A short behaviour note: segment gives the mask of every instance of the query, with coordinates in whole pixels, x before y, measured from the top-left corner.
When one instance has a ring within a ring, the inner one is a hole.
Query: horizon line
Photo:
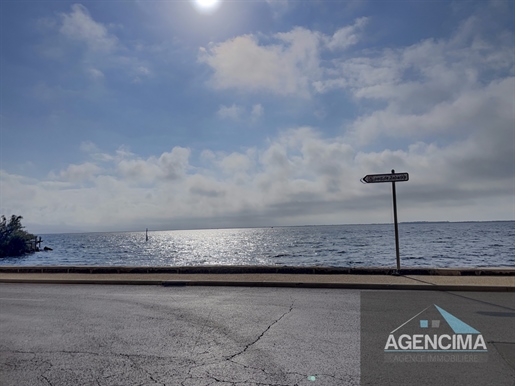
[[[96,233],[116,233],[145,232],[145,228],[150,232],[186,231],[207,230],[218,230],[241,229],[255,229],[278,228],[309,227],[347,226],[376,225],[391,225],[394,223],[386,222],[384,223],[351,223],[329,224],[315,224],[293,225],[274,225],[252,226],[227,227],[183,228],[161,229],[152,229],[148,227],[143,227],[142,230],[114,230],[92,231],[51,232],[40,232],[39,234],[45,235],[46,234],[73,234]],[[515,218],[511,220],[475,220],[453,221],[446,220],[428,221],[407,221],[399,222],[399,224],[429,224],[448,223],[452,224],[463,223],[480,223],[503,222],[515,222]]]

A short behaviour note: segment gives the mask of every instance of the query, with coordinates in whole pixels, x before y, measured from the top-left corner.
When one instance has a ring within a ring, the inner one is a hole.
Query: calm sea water
[[[256,228],[149,232],[149,241],[145,241],[145,232],[62,234],[41,235],[44,241],[42,245],[53,248],[52,252],[39,252],[25,257],[0,259],[0,265],[44,266],[48,265],[71,266],[79,265],[98,266],[179,266],[202,265],[265,265],[363,267],[395,266],[395,251],[394,228],[391,224],[375,225],[350,225]],[[482,222],[478,223],[408,223],[399,225],[401,260],[402,267],[486,267],[515,266],[515,222]]]

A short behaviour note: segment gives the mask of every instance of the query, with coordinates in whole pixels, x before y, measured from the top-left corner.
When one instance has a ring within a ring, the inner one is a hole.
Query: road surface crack
[[[46,376],[42,375],[41,374],[41,378],[45,380],[50,386],[53,386],[51,382],[50,382]]]
[[[293,301],[288,310],[277,319],[268,326],[255,340],[244,347],[244,349],[235,354],[232,355],[226,358],[229,361],[238,356],[241,355],[246,352],[249,348],[258,342],[269,330],[283,318],[288,314],[292,312],[295,301]]]
[[[124,354],[118,354],[120,355],[127,358],[132,364],[133,367],[145,373],[154,383],[159,384],[166,386],[166,384],[155,379],[154,378],[151,372],[150,372],[143,367],[138,364],[132,357],[134,355]],[[138,356],[137,354],[136,357]]]

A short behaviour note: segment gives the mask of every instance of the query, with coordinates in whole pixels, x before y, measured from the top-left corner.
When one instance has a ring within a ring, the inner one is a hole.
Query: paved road
[[[272,385],[384,385],[395,384],[515,385],[515,296],[511,293],[456,293],[425,291],[366,291],[335,289],[196,287],[0,284],[0,385],[181,385],[185,386]],[[487,363],[466,364],[446,363],[389,365],[384,362],[382,349],[388,332],[430,303],[436,303],[482,332],[489,347]]]
[[[350,290],[196,287],[43,285],[1,284],[0,292],[0,385],[7,385],[232,385],[359,385],[359,292]]]

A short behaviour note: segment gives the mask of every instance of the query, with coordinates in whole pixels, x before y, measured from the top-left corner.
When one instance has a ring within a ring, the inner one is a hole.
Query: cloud
[[[263,116],[264,112],[264,107],[260,104],[255,104],[249,109],[243,106],[234,104],[230,106],[221,105],[217,113],[220,118],[232,120],[236,122],[247,120],[252,123],[254,123]]]
[[[470,133],[496,129],[509,125],[513,118],[509,101],[514,99],[514,85],[515,63],[509,49],[513,44],[513,33],[505,30],[498,30],[495,23],[487,26],[478,16],[473,15],[459,24],[454,34],[446,39],[427,39],[406,47],[371,50],[350,58],[336,58],[324,70],[324,77],[313,84],[318,93],[340,90],[350,93],[355,104],[366,112],[346,125],[348,139],[362,145],[373,143],[382,138],[402,138],[404,143],[415,140],[437,140],[446,142],[454,138],[464,138]]]
[[[354,25],[345,27],[340,29],[334,33],[332,37],[326,39],[326,43],[327,47],[331,50],[344,50],[349,47],[353,45],[357,44],[360,39],[360,34],[367,23],[369,19],[365,17],[361,17],[356,20]]]
[[[222,156],[219,162],[220,167],[225,173],[230,174],[234,174],[238,172],[245,172],[251,169],[255,164],[254,155],[254,151],[253,150],[246,152],[246,154],[234,152],[226,156]]]
[[[190,149],[179,147],[175,147],[169,152],[164,152],[158,157],[152,156],[146,159],[141,159],[126,149],[120,148],[117,152],[117,156],[112,158],[115,164],[116,170],[123,179],[129,178],[131,182],[137,185],[139,183],[155,183],[158,181],[168,181],[177,180],[183,178],[190,166],[189,163]]]
[[[134,74],[132,81],[133,84],[138,84],[142,82],[144,78],[148,78],[148,77],[152,76],[152,72],[149,68],[145,66],[140,65],[136,68],[129,71]]]
[[[100,151],[100,150],[96,144],[91,141],[83,141],[82,143],[81,141],[79,148],[82,152],[89,153],[95,153]]]
[[[74,4],[70,13],[61,13],[62,24],[60,28],[60,32],[67,37],[85,43],[91,50],[95,51],[112,52],[118,47],[118,41],[117,37],[109,33],[106,27],[103,25],[94,21],[91,17],[88,10],[83,6],[79,4]]]
[[[230,106],[227,106],[221,105],[217,113],[219,117],[223,118],[224,119],[229,119],[237,121],[240,120],[241,116],[244,114],[245,110],[242,106],[239,106],[234,104]]]
[[[68,12],[63,12],[53,19],[47,18],[40,18],[37,24],[43,35],[41,44],[37,48],[38,54],[46,59],[56,60],[66,65],[69,71],[75,70],[87,75],[91,79],[96,81],[111,77],[115,74],[124,74],[128,82],[137,83],[143,82],[154,75],[150,61],[155,53],[152,46],[148,47],[140,41],[122,41],[115,33],[124,29],[123,25],[96,21],[87,8],[80,4],[73,4]],[[71,89],[76,89],[76,85],[72,85]]]
[[[116,168],[117,172],[121,175],[122,178],[127,179],[131,181],[136,184],[143,183],[147,182],[152,183],[162,174],[159,165],[155,162],[149,162],[148,160],[138,159],[122,159],[117,163]]]
[[[78,183],[86,181],[92,180],[94,176],[100,173],[102,169],[98,166],[90,162],[87,162],[82,164],[71,164],[64,170],[59,173],[59,177],[62,181],[74,183]],[[50,176],[54,176],[52,172]]]
[[[269,91],[283,95],[293,94],[299,92],[303,92],[303,86],[299,84],[300,74],[295,64],[290,61],[284,54],[282,47],[277,45],[264,47],[260,46],[256,38],[248,35],[238,37],[226,42],[211,46],[206,50],[201,51],[199,60],[211,66],[215,71],[212,81],[213,87],[221,89],[237,88],[246,91]]]
[[[175,146],[171,151],[143,159],[124,147],[98,161],[98,157],[82,164],[72,164],[47,179],[29,179],[4,172],[0,173],[4,211],[23,214],[30,222],[50,225],[66,224],[98,231],[99,219],[104,222],[102,226],[114,230],[138,228],[142,217],[160,224],[215,226],[220,221],[227,221],[234,226],[245,225],[237,219],[261,219],[261,225],[278,224],[369,222],[389,221],[391,192],[388,184],[362,185],[359,180],[366,174],[389,172],[392,168],[410,173],[410,180],[398,188],[403,220],[458,219],[508,219],[515,175],[512,150],[513,134],[510,127],[495,128],[489,132],[476,132],[461,140],[444,145],[419,141],[402,150],[365,151],[355,147],[342,136],[326,137],[320,130],[308,126],[286,130],[271,138],[266,146],[239,152],[223,153],[205,149],[200,164],[191,163],[191,150]],[[81,145],[84,150],[98,151],[91,143]]]
[[[295,28],[288,32],[268,36],[244,35],[201,49],[198,60],[210,66],[213,71],[210,85],[219,90],[231,89],[246,93],[264,92],[286,97],[314,98],[318,95],[334,91],[343,91],[342,100],[350,96],[357,112],[362,111],[357,119],[347,119],[345,126],[349,139],[363,146],[384,137],[405,138],[412,140],[432,140],[438,135],[463,137],[466,131],[481,130],[479,126],[503,124],[491,104],[499,104],[498,110],[505,110],[506,100],[512,99],[510,79],[515,73],[515,64],[512,53],[513,33],[498,26],[486,16],[498,12],[487,5],[482,10],[459,23],[453,35],[447,38],[426,39],[406,47],[369,48],[346,55],[340,52],[358,43],[371,20],[363,17],[329,35],[303,28]]]
[[[91,68],[87,70],[91,78],[95,80],[100,80],[104,78],[104,74],[103,72],[99,70],[94,68]]]
[[[280,95],[297,95],[303,97],[307,97],[309,93],[310,77],[317,77],[318,67],[318,53],[320,38],[319,33],[314,33],[306,29],[298,27],[288,33],[280,33],[275,35],[276,44],[260,45],[256,36],[250,35],[240,36],[222,43],[214,44],[200,50],[199,61],[207,64],[215,71],[211,82],[214,87],[220,89],[235,89],[253,92],[270,92]]]
[[[313,90],[313,84],[320,81],[323,71],[323,67],[321,63],[321,54],[325,51],[344,50],[358,42],[362,31],[367,22],[368,18],[358,18],[354,24],[340,29],[330,36],[300,27],[296,27],[288,32],[278,33],[270,37],[263,37],[271,44],[261,43],[256,35],[244,35],[219,43],[211,43],[207,48],[201,47],[198,58],[200,62],[209,65],[214,71],[210,84],[216,89],[235,89],[246,92],[268,92],[284,96],[296,96],[305,98],[310,96]]]
[[[220,152],[214,152],[210,150],[204,150],[201,154],[201,159],[205,166],[201,172],[207,175],[223,178],[223,176],[233,176],[240,184],[242,177],[247,183],[249,175],[245,173],[255,168],[257,164],[257,148],[251,148],[243,152],[234,152],[230,153]],[[222,176],[218,176],[219,171],[222,171]]]
[[[483,131],[491,131],[496,132],[499,128],[509,126],[513,119],[510,104],[514,96],[515,84],[515,77],[510,77],[493,81],[485,87],[469,91],[463,91],[450,100],[426,106],[428,110],[418,114],[400,111],[393,102],[386,109],[374,111],[373,113],[361,117],[352,123],[349,135],[361,143],[368,143],[378,137],[384,136],[402,138],[422,139],[437,135],[463,136],[466,132]]]
[[[142,217],[163,227],[200,226],[239,226],[280,224],[385,222],[390,220],[391,187],[386,184],[363,185],[360,180],[365,174],[384,173],[392,170],[410,172],[410,181],[398,185],[398,195],[402,220],[472,220],[513,219],[513,200],[515,176],[514,133],[515,64],[513,57],[513,33],[493,24],[490,30],[479,16],[472,16],[457,25],[454,33],[447,38],[426,39],[407,46],[360,49],[359,43],[366,26],[372,28],[373,20],[360,19],[329,34],[298,28],[273,35],[244,35],[200,49],[198,60],[212,69],[210,85],[217,90],[273,94],[277,97],[316,99],[332,91],[357,114],[343,117],[341,131],[304,125],[300,122],[269,136],[265,141],[251,148],[195,149],[176,146],[165,152],[142,157],[124,146],[111,153],[88,141],[81,143],[80,148],[84,159],[36,180],[0,170],[1,210],[7,213],[22,213],[30,223],[69,229],[99,230],[99,224],[107,230],[134,229],[140,227]],[[118,50],[126,50],[106,27],[95,22],[82,6],[77,6],[62,20],[71,41],[84,45],[86,51],[81,72],[91,77],[108,77],[113,66],[126,73],[128,78],[154,76],[153,67],[135,56],[121,56]],[[220,105],[216,114],[220,118],[240,122],[264,119],[263,104]],[[54,98],[61,90],[41,83],[34,90],[41,102]]]
[[[177,179],[185,175],[186,172],[189,167],[189,157],[191,152],[190,149],[179,147],[174,147],[171,152],[165,152],[157,159],[157,163],[160,167],[163,174],[162,174],[165,179],[172,180]]]

